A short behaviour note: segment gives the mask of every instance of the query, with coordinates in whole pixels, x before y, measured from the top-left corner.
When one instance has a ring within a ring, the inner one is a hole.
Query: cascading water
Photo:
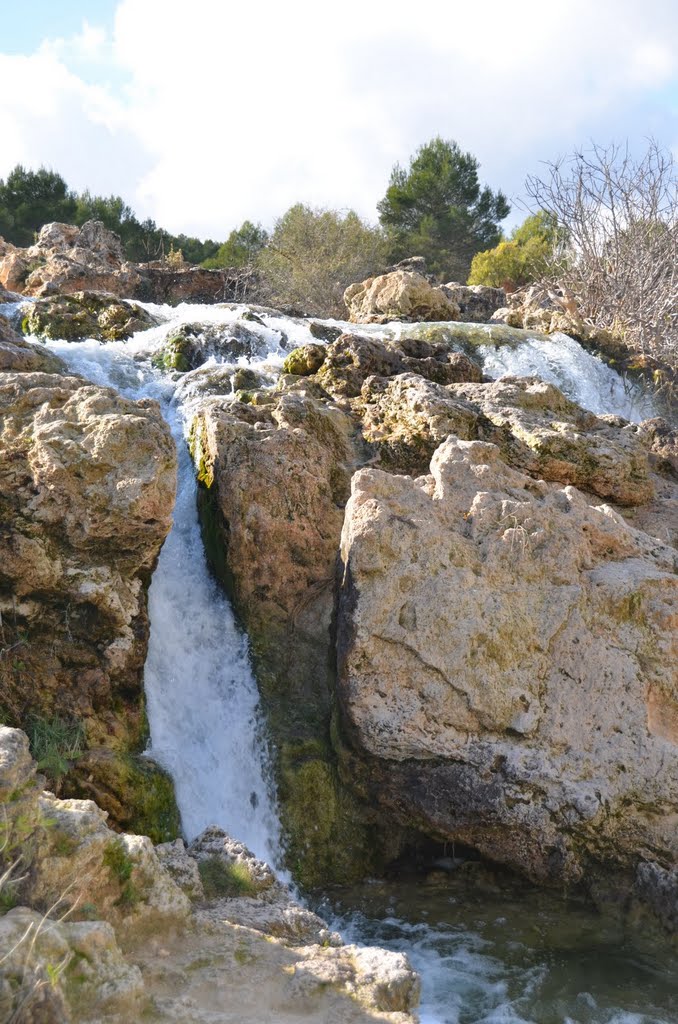
[[[193,402],[199,401],[190,373],[182,378],[153,367],[151,358],[180,323],[223,325],[237,321],[243,309],[213,306],[146,307],[165,321],[124,343],[50,343],[71,369],[98,384],[111,385],[130,397],[158,398],[173,432],[179,454],[178,492],[173,528],[162,550],[149,593],[151,636],[145,675],[152,753],[173,775],[184,828],[190,838],[208,824],[217,823],[269,861],[279,860],[279,826],[269,784],[268,761],[259,721],[256,688],[249,663],[247,641],[235,622],[229,604],[208,572],[197,519],[194,472],[183,438]],[[336,919],[353,941],[374,942],[407,951],[423,978],[422,1024],[667,1024],[678,1019],[678,1007],[670,974],[619,951],[619,935],[602,934],[590,911],[572,911],[542,895],[518,894],[514,900],[466,890],[462,878],[456,887],[434,890],[384,884],[365,886],[335,907]],[[616,373],[564,335],[543,339],[516,332],[511,344],[484,343],[476,325],[451,325],[462,347],[467,332],[489,376],[534,374],[557,384],[568,396],[596,413],[617,413],[635,421],[656,413],[639,391],[624,384]],[[248,364],[275,376],[287,348],[316,341],[305,322],[262,313],[260,322],[246,324],[259,337],[261,355]],[[395,338],[414,325],[360,326],[360,332]]]

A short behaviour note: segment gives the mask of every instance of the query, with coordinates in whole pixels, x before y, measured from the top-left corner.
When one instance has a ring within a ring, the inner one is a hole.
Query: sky
[[[346,0],[331,6],[305,0],[33,0],[27,5],[0,0],[0,178],[17,164],[58,170],[73,189],[121,195],[142,219],[150,216],[169,231],[222,240],[246,218],[269,226],[295,202],[356,211],[372,222],[395,162],[406,166],[417,148],[435,136],[452,139],[479,160],[481,182],[506,193],[515,205],[507,226],[523,219],[526,175],[544,173],[546,163],[591,143],[625,142],[641,153],[650,135],[678,155],[678,5],[672,0],[512,0],[484,0],[482,5],[454,0]]]

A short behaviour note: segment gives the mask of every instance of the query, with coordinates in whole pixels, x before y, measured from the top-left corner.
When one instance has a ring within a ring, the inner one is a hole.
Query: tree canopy
[[[478,176],[479,162],[469,153],[463,153],[457,143],[438,137],[418,149],[407,171],[399,165],[394,166],[386,194],[378,205],[380,221],[387,234],[389,259],[398,260],[418,254],[426,259],[429,270],[445,280],[466,280],[473,256],[478,252],[496,245],[502,239],[499,224],[510,212],[509,203],[501,191],[495,193],[488,187],[481,187]]]
[[[260,224],[256,225],[247,219],[239,228],[232,231],[226,241],[220,246],[215,254],[204,261],[203,266],[210,269],[229,267],[242,267],[253,263],[257,255],[267,243],[269,236]]]
[[[126,258],[135,261],[145,261],[159,258],[173,249],[182,251],[184,258],[193,263],[199,263],[216,253],[219,244],[210,240],[204,241],[181,234],[176,236],[159,227],[150,219],[140,222],[129,205],[119,196],[113,195],[106,197],[92,195],[88,190],[78,194],[71,190],[61,175],[43,167],[36,171],[17,165],[4,180],[0,179],[0,236],[18,246],[25,247],[33,244],[36,234],[44,224],[54,221],[82,225],[88,220],[98,220],[121,237]]]
[[[381,231],[367,224],[352,210],[345,213],[332,210],[315,209],[300,203],[291,207],[277,222],[268,244],[259,255],[257,263],[268,282],[275,301],[296,305],[313,315],[344,316],[343,292],[349,284],[383,270],[385,265],[384,240]]]
[[[496,247],[477,253],[473,258],[468,283],[502,287],[510,291],[539,279],[546,275],[556,256],[559,244],[564,240],[564,230],[559,230],[556,216],[542,210],[530,216],[512,232],[510,239],[501,241]]]
[[[20,246],[29,246],[33,243],[35,232],[50,221],[73,222],[76,210],[76,197],[59,174],[44,167],[35,172],[18,165],[10,173],[5,181],[0,179],[0,236]]]

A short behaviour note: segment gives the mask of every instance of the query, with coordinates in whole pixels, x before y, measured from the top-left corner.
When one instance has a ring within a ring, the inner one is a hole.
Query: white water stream
[[[260,726],[256,686],[249,663],[247,640],[235,622],[229,604],[209,574],[201,543],[196,509],[194,471],[183,440],[193,398],[188,374],[177,391],[177,376],[152,368],[151,357],[178,323],[228,324],[237,320],[242,310],[212,306],[146,307],[166,319],[161,326],[139,333],[127,343],[49,343],[73,371],[97,383],[113,386],[129,397],[154,397],[160,402],[177,444],[179,456],[178,492],[173,528],[162,550],[149,593],[151,633],[145,680],[151,735],[150,753],[173,774],[184,830],[190,839],[210,823],[219,824],[266,860],[279,861],[279,827],[269,779],[269,761]],[[507,912],[486,906],[474,916],[448,895],[441,895],[436,906],[447,910],[435,923],[429,904],[408,912],[393,899],[362,916],[351,913],[341,921],[353,940],[379,942],[407,951],[424,978],[421,1024],[667,1024],[678,1019],[678,1006],[664,996],[656,1013],[650,992],[645,1007],[625,992],[622,966],[616,990],[602,994],[568,968],[571,986],[552,992],[562,966],[551,952],[535,953],[522,916],[538,919],[541,911],[516,909]],[[655,413],[645,398],[568,337],[555,335],[550,341],[531,339],[512,347],[481,346],[486,374],[535,374],[555,383],[570,397],[597,413],[616,413],[637,421]],[[264,326],[246,322],[261,338],[263,355],[250,365],[275,373],[288,349],[314,340],[305,323],[264,315]],[[398,336],[405,325],[367,328],[371,335]]]

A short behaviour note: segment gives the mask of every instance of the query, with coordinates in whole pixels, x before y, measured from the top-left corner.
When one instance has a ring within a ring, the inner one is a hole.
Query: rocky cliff
[[[674,830],[678,703],[675,638],[675,543],[678,509],[672,434],[665,425],[594,416],[536,377],[484,381],[481,369],[450,335],[405,328],[391,341],[356,334],[291,353],[276,389],[256,389],[229,405],[212,396],[193,425],[207,537],[248,631],[276,737],[281,739],[281,793],[288,824],[312,801],[322,801],[319,842],[326,871],[361,870],[394,854],[415,835],[459,842],[538,881],[596,891],[605,873],[628,880],[649,869],[672,872],[678,861]],[[307,837],[293,846],[301,872],[318,851]],[[327,856],[341,834],[354,861]],[[334,831],[345,813],[360,829]],[[295,774],[315,780],[309,790],[295,783]]]
[[[65,794],[95,797],[117,823],[164,839],[176,835],[179,824],[170,781],[151,761],[137,757],[148,741],[142,682],[148,637],[146,595],[151,573],[169,527],[175,490],[176,454],[169,430],[155,401],[127,401],[117,393],[68,374],[54,355],[21,341],[0,317],[0,707],[4,723],[26,726],[51,779]]]

